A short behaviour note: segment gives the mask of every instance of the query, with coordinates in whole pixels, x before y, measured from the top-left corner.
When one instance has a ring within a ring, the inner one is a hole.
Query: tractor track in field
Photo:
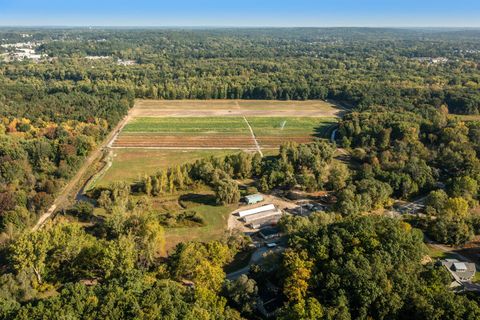
[[[263,153],[262,152],[259,144],[257,140],[254,132],[250,124],[245,116],[243,116],[243,118],[248,127],[250,131],[254,142],[257,150],[261,157],[263,157]]]

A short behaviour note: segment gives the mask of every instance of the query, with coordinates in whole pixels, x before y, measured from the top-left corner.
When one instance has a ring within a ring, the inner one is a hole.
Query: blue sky
[[[437,27],[480,27],[480,0],[296,0],[292,1],[278,0],[177,0],[170,1],[160,0],[51,0],[47,1],[37,0],[0,0],[0,25],[48,25],[83,26],[87,25],[104,26],[370,26],[387,26],[410,27],[420,26]]]

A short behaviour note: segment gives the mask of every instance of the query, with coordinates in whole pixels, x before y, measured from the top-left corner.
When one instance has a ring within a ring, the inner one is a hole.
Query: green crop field
[[[249,134],[248,128],[243,118],[239,117],[170,117],[166,118],[158,117],[141,117],[139,118],[135,118],[126,125],[122,133],[173,133],[177,134],[186,133],[198,133],[202,132],[219,133],[242,133]]]
[[[201,133],[233,133],[237,134],[242,133],[248,135],[249,131],[244,119],[239,117],[177,117],[167,118],[143,117],[134,119],[126,125],[121,134],[129,135],[132,134],[145,134],[145,135],[158,133],[167,134],[177,134],[190,133],[194,134]],[[247,119],[254,131],[256,135],[276,135],[280,136],[294,135],[325,136],[325,131],[337,123],[337,118],[317,117],[249,117]]]
[[[325,135],[326,129],[331,127],[337,123],[337,118],[328,118],[320,117],[322,118],[304,117],[253,117],[247,119],[252,127],[256,136],[258,137],[271,135],[278,136],[285,136],[294,135],[299,136],[303,135],[321,137],[329,137]]]

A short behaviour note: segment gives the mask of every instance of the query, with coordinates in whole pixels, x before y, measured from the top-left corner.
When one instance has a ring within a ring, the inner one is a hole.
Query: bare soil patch
[[[256,148],[252,137],[246,136],[241,136],[237,137],[233,136],[221,136],[211,135],[189,136],[182,135],[178,136],[164,135],[151,136],[153,135],[142,136],[136,135],[132,136],[128,135],[123,135],[117,139],[113,146],[114,147],[121,147],[125,148],[134,147],[173,147],[182,148],[186,147],[211,148],[219,147],[245,149],[251,149]]]
[[[329,102],[321,101],[278,101],[256,100],[152,100],[137,100],[135,109],[132,115],[135,117],[205,117],[228,116],[246,116],[269,117],[274,116],[297,117],[337,117],[341,115],[344,109],[338,105]]]

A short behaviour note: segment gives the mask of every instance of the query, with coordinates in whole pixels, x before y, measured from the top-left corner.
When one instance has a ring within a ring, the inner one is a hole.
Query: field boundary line
[[[259,144],[257,140],[253,130],[250,124],[245,116],[243,116],[243,118],[248,127],[250,131],[254,142],[257,150],[259,153],[261,157],[263,157],[263,153],[262,152]]]
[[[251,150],[255,150],[259,151],[254,147],[250,148],[238,147],[165,147],[157,146],[159,147],[153,146],[115,146],[110,149],[142,149],[163,150],[243,150],[247,151]]]

